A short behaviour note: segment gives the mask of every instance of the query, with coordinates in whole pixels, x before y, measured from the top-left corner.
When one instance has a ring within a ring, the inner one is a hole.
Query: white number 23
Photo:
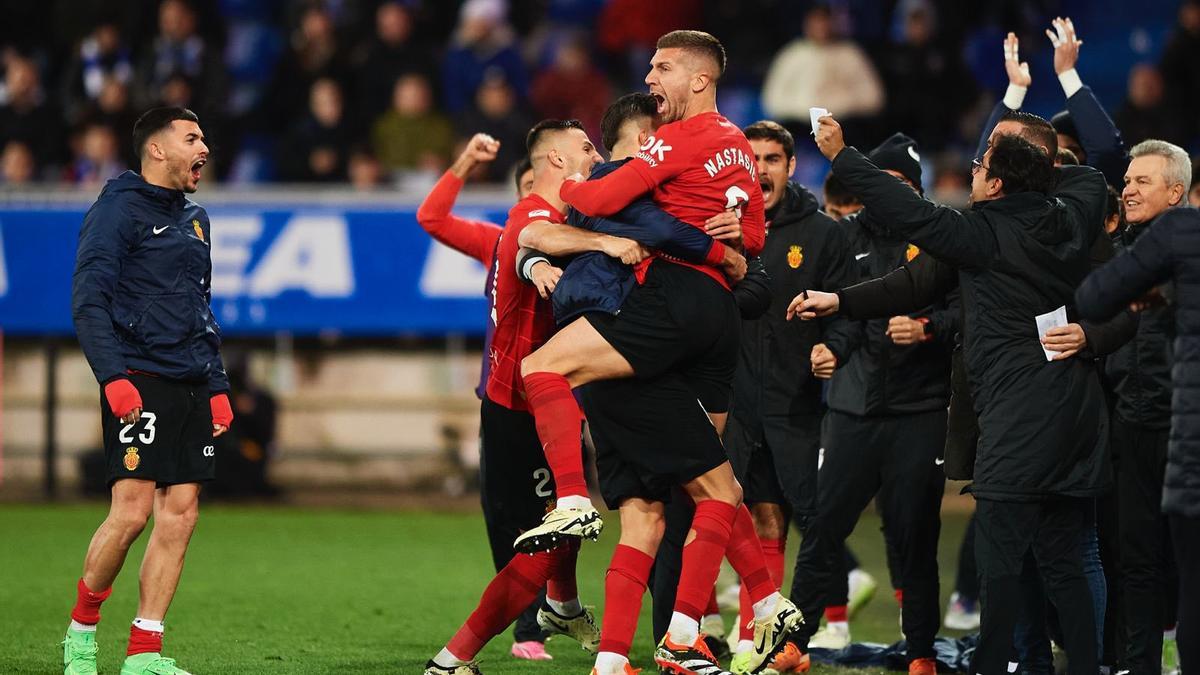
[[[149,445],[153,443],[155,437],[156,429],[155,425],[156,419],[156,414],[149,412],[143,411],[140,420],[134,423],[125,425],[120,432],[118,438],[121,443],[132,443],[134,440],[130,432],[138,423],[145,421],[144,428],[137,438],[141,443]]]

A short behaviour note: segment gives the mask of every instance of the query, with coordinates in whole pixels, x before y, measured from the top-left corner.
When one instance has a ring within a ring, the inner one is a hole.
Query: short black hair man
[[[172,107],[151,109],[138,119],[133,132],[134,148],[141,160],[141,174],[129,170],[108,182],[86,216],[80,233],[72,293],[73,317],[80,344],[101,387],[103,436],[112,498],[109,514],[90,542],[64,647],[64,665],[68,673],[95,673],[96,633],[101,604],[108,596],[128,550],[154,515],[154,530],[142,562],[140,599],[122,672],[128,674],[185,673],[162,655],[163,621],[179,581],[186,549],[197,519],[200,484],[213,478],[215,461],[213,438],[227,431],[233,417],[228,396],[229,384],[219,353],[220,332],[209,305],[211,289],[210,224],[205,210],[185,195],[196,191],[209,153],[197,116],[187,109]]]

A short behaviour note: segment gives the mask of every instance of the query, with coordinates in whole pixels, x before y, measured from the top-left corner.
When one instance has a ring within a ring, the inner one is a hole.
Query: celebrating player
[[[232,420],[228,380],[219,354],[220,332],[209,306],[211,274],[208,215],[184,194],[196,192],[209,151],[195,113],[182,108],[155,108],[138,118],[133,131],[134,147],[141,160],[141,175],[128,171],[109,181],[85,218],[80,234],[72,293],[74,323],[84,353],[101,387],[103,436],[112,498],[109,514],[91,540],[64,644],[64,675],[95,675],[99,614],[129,549],[153,515],[154,525],[140,570],[140,598],[121,675],[188,675],[161,654],[165,616],[179,581],[188,544],[197,519],[200,484],[214,478],[214,437],[226,432]]]

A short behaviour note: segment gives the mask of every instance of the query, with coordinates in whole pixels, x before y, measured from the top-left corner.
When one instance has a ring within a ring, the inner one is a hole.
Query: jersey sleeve
[[[655,135],[651,136],[631,160],[608,175],[598,179],[581,182],[565,181],[560,190],[560,197],[579,211],[590,216],[611,216],[629,204],[636,198],[683,172],[688,166],[693,146],[676,125],[664,125]]]
[[[419,224],[435,240],[486,265],[490,264],[502,228],[492,223],[459,217],[452,214],[451,210],[464,182],[448,170],[439,180],[418,208],[416,216]]]

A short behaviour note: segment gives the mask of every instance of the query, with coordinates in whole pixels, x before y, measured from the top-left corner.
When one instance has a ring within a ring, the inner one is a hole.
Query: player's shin
[[[582,416],[567,379],[555,373],[535,372],[524,377],[529,406],[535,420],[538,434],[555,480],[559,508],[582,508],[591,506],[582,461],[581,428]]]
[[[614,552],[605,580],[605,602],[600,645],[595,668],[599,675],[622,672],[623,666],[627,662],[654,558],[639,550],[619,543]]]
[[[733,506],[717,500],[705,499],[697,503],[688,542],[684,545],[681,571],[674,612],[668,631],[668,638],[674,643],[680,645],[690,645],[697,640],[699,628],[699,620],[705,609],[709,595],[718,575],[723,554],[728,545],[731,528],[736,511]]]

